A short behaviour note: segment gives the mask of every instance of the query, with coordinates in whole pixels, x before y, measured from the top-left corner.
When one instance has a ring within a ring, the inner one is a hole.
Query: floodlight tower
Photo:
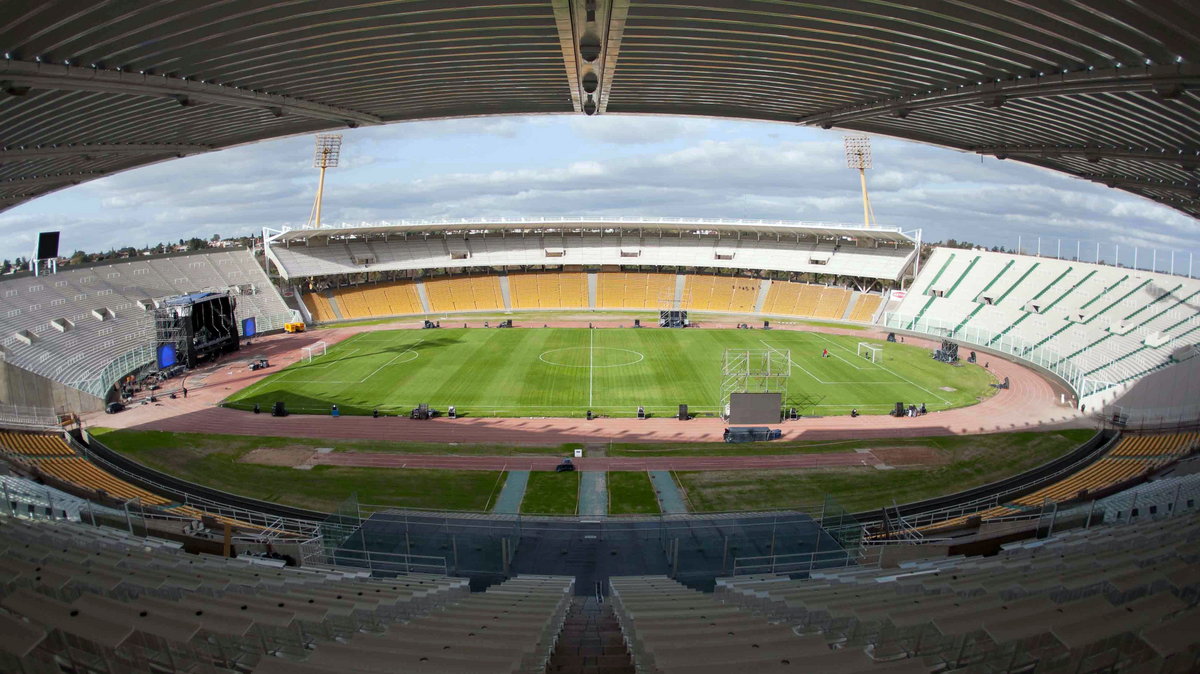
[[[326,169],[337,167],[339,161],[342,138],[341,134],[317,134],[315,143],[314,167],[320,169],[320,176],[315,201],[306,227],[319,228],[321,223],[321,213],[323,190]]]
[[[857,169],[860,177],[864,215],[864,227],[871,227],[875,220],[869,199],[865,174],[866,169],[872,168],[871,150],[869,136],[845,136],[844,143],[847,168]]]

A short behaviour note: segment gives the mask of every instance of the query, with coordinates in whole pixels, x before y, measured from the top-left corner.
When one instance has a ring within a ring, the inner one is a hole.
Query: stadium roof
[[[290,134],[409,120],[520,113],[653,113],[758,119],[884,134],[1035,164],[1139,194],[1200,218],[1200,4],[1186,0],[926,0],[840,0],[836,3],[727,0],[675,3],[658,0],[425,0],[278,0],[3,3],[0,11],[0,210],[63,187],[157,161]]]
[[[267,230],[269,242],[287,242],[326,237],[332,238],[390,234],[467,233],[490,231],[503,232],[608,232],[619,233],[642,232],[700,232],[737,236],[803,236],[844,237],[910,244],[914,239],[915,232],[904,232],[899,228],[813,222],[690,218],[577,217],[549,218],[448,219],[444,220],[409,221],[390,224],[367,224],[360,226],[340,226],[300,229]]]

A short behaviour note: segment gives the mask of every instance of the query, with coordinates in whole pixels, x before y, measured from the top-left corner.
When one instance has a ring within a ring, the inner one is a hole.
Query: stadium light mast
[[[338,167],[342,138],[341,134],[318,134],[315,141],[314,162],[314,167],[320,169],[320,176],[315,201],[306,227],[319,228],[321,223],[321,212],[324,182],[326,169]]]
[[[857,169],[859,173],[861,186],[864,215],[864,227],[871,227],[875,220],[869,199],[865,174],[866,169],[872,168],[871,150],[869,137],[865,136],[854,135],[844,137],[845,156],[848,168]]]

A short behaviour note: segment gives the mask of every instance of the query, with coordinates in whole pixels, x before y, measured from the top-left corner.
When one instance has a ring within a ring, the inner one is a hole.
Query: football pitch
[[[806,415],[842,415],[855,408],[864,414],[884,414],[898,401],[926,406],[930,411],[970,405],[991,394],[992,375],[977,365],[950,366],[933,360],[924,348],[861,338],[808,332],[755,330],[514,328],[479,329],[392,330],[361,333],[328,348],[327,354],[294,364],[231,396],[224,404],[247,410],[257,403],[265,413],[275,401],[283,401],[291,412],[327,414],[335,403],[343,414],[405,414],[422,402],[444,413],[451,404],[462,414],[474,416],[577,417],[590,410],[599,415],[633,417],[639,404],[655,417],[673,415],[679,404],[688,404],[692,414],[717,414],[721,400],[723,359],[726,349],[790,351],[791,372],[784,403]],[[859,341],[883,346],[882,359],[874,363],[856,353]]]

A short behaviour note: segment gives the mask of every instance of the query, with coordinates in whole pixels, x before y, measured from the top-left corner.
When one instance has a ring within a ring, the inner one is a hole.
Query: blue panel
[[[177,363],[177,353],[175,345],[171,344],[160,345],[157,349],[157,365],[160,370],[169,368],[173,366]]]
[[[256,317],[250,317],[242,320],[242,330],[243,336],[248,338],[256,335]]]

